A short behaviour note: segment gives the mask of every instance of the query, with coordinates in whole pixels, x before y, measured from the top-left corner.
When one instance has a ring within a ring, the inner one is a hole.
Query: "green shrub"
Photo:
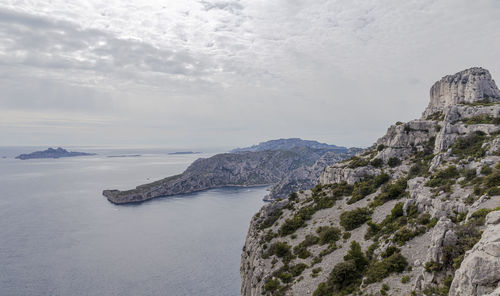
[[[455,270],[459,268],[464,257],[465,252],[469,250],[478,242],[481,237],[481,233],[478,227],[477,222],[474,217],[466,224],[460,224],[454,227],[453,231],[454,231],[457,237],[457,243],[452,247],[445,247],[443,250],[443,260],[442,265],[447,268],[452,268],[450,269]],[[479,216],[482,217],[483,213],[479,214]]]
[[[487,190],[487,194],[490,196],[493,196],[500,195],[500,187],[492,187]]]
[[[399,166],[401,164],[401,160],[399,158],[395,157],[391,157],[390,159],[389,157],[387,164],[392,168]]]
[[[318,233],[319,239],[319,243],[322,245],[338,241],[340,238],[341,230],[338,228],[334,227],[322,226],[323,227],[319,227],[316,231]]]
[[[400,251],[400,249],[394,246],[390,246],[386,248],[386,249],[382,254],[381,252],[381,257],[383,258],[387,258],[391,256],[396,253],[399,253]]]
[[[390,178],[388,174],[383,173],[374,177],[369,177],[362,181],[356,182],[353,187],[352,194],[351,198],[347,202],[347,204],[351,204],[358,201],[362,199],[368,195],[375,192],[379,187],[387,182]]]
[[[302,259],[308,258],[311,254],[307,249],[308,247],[316,244],[319,242],[319,238],[317,236],[307,235],[306,235],[305,239],[299,244],[293,248],[293,251],[295,255]]]
[[[496,124],[496,125],[500,124],[500,118],[496,117],[491,117],[490,115],[484,114],[482,115],[480,115],[468,118],[462,122],[466,123],[464,124]]]
[[[287,272],[282,272],[284,273],[280,273],[278,276],[283,283],[289,283],[293,280],[293,276],[292,274]]]
[[[418,161],[411,167],[408,174],[408,178],[410,178],[410,179],[415,177],[425,175],[428,171],[429,167],[422,162],[423,161]]]
[[[277,242],[272,245],[271,245],[270,249],[271,253],[277,256],[278,257],[284,257],[290,255],[290,250],[291,246],[290,246],[285,242]]]
[[[371,165],[374,167],[378,168],[382,166],[383,164],[383,160],[379,158],[377,158],[373,160],[370,162],[370,166]]]
[[[314,277],[317,277],[322,270],[322,269],[323,268],[320,267],[312,269],[312,275],[310,276]]]
[[[399,253],[394,253],[394,254],[380,261],[376,262],[370,266],[367,270],[366,275],[366,282],[367,284],[375,282],[380,281],[388,276],[394,272],[403,272],[408,265],[406,258]]]
[[[442,267],[438,262],[432,260],[427,262],[426,262],[424,266],[426,271],[430,273],[431,272],[439,271],[443,268]]]
[[[280,289],[281,287],[279,280],[275,279],[269,279],[266,283],[264,287],[265,290],[271,292],[273,292]]]
[[[340,225],[343,226],[346,231],[350,231],[357,228],[362,225],[370,218],[371,212],[368,208],[356,208],[355,210],[343,212],[340,217]]]
[[[476,170],[474,169],[467,169],[462,172],[462,176],[464,177],[466,181],[470,181],[476,178]]]
[[[366,166],[369,164],[369,160],[355,156],[353,157],[352,157],[350,162],[348,166],[350,168],[354,168]]]
[[[330,192],[334,198],[340,198],[344,196],[348,196],[352,194],[353,188],[353,186],[348,184],[345,182],[340,182],[342,183],[329,184],[328,187],[330,191]]]
[[[457,166],[451,165],[453,166],[450,166],[445,169],[438,171],[431,176],[429,181],[425,184],[430,187],[435,187],[442,186],[448,184],[454,184],[457,177],[458,177],[459,173],[456,167]]]
[[[373,202],[370,206],[373,208],[383,204],[390,200],[397,199],[405,195],[405,191],[407,187],[407,178],[401,178],[394,182],[386,185],[382,186],[381,193],[375,197]]]
[[[404,245],[404,243],[408,241],[421,234],[425,233],[426,229],[425,227],[419,227],[414,230],[411,229],[406,226],[404,226],[398,230],[394,235],[393,240],[393,242],[397,243],[400,246]]]
[[[441,121],[444,119],[444,115],[441,111],[437,111],[432,114],[427,116],[426,120],[430,120]]]
[[[303,263],[300,263],[290,267],[290,270],[293,276],[296,277],[300,275],[308,266],[307,265]]]
[[[344,261],[352,261],[355,263],[357,270],[361,272],[364,271],[369,262],[362,251],[359,243],[355,241],[353,241],[350,246],[350,250],[348,252],[344,257]]]
[[[452,146],[452,153],[460,158],[464,158],[469,156],[476,157],[480,157],[484,156],[486,150],[481,147],[487,138],[484,132],[476,131],[464,137],[458,139]]]
[[[484,180],[484,184],[489,188],[497,186],[500,184],[500,170],[495,170],[495,171],[487,176]]]
[[[487,166],[483,166],[480,171],[480,173],[484,175],[488,175],[492,173],[493,171],[493,169],[491,167]]]
[[[390,288],[385,282],[383,285],[382,283],[381,289],[382,291],[386,291],[390,290]]]
[[[385,147],[385,145],[383,144],[379,144],[377,147],[377,151],[382,151]]]
[[[351,286],[355,283],[359,283],[361,279],[360,277],[362,273],[358,269],[354,261],[344,261],[346,262],[341,262],[334,266],[329,278],[329,282],[331,282],[333,287],[338,291],[342,290]]]
[[[404,284],[409,282],[410,281],[410,277],[407,275],[403,276],[401,279],[401,283],[402,283]]]
[[[485,224],[485,221],[487,214],[493,211],[493,209],[485,208],[484,208],[474,212],[470,217],[468,223],[471,224],[478,226],[481,226]]]
[[[351,233],[349,232],[344,232],[342,236],[343,241],[344,240],[348,240],[351,236]]]
[[[288,200],[289,199],[291,201],[295,201],[298,197],[298,196],[297,192],[294,192],[290,193]]]

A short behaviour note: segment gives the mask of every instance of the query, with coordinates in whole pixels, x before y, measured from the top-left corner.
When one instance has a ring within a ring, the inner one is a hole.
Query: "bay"
[[[156,199],[140,204],[118,206],[110,203],[101,195],[102,190],[111,188],[124,189],[182,172],[191,162],[200,157],[207,157],[212,154],[170,155],[160,149],[101,149],[97,148],[71,149],[76,151],[97,152],[97,156],[54,159],[18,160],[11,158],[30,149],[0,148],[0,167],[0,295],[239,295],[240,281],[239,269],[241,252],[251,216],[263,205],[264,187],[242,188],[221,188],[185,195]],[[108,156],[140,154],[140,157],[108,157]]]

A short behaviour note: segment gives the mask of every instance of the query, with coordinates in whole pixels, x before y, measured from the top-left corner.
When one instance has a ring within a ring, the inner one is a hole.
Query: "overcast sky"
[[[369,146],[396,121],[407,121],[419,117],[428,103],[430,85],[443,76],[474,66],[489,68],[494,78],[500,79],[500,0],[374,0],[370,1],[274,0],[131,1],[1,0],[0,7],[0,145],[87,145],[192,147],[196,148],[245,146],[273,138],[298,137],[346,146]]]

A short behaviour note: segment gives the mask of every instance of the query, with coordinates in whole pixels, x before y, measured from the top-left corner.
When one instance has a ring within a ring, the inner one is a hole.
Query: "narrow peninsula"
[[[315,141],[303,141],[302,145],[298,145],[296,139],[293,146],[282,146],[277,150],[246,151],[243,147],[235,153],[226,153],[218,154],[209,158],[201,158],[195,161],[181,174],[173,176],[151,183],[138,186],[134,189],[125,191],[115,190],[104,190],[103,194],[110,202],[118,204],[142,202],[153,198],[194,192],[213,188],[231,186],[247,186],[268,185],[272,186],[270,195],[266,199],[286,198],[290,192],[304,188],[309,188],[310,184],[314,184],[325,166],[332,164],[350,157],[361,149],[355,148],[333,147],[313,148],[309,145]]]

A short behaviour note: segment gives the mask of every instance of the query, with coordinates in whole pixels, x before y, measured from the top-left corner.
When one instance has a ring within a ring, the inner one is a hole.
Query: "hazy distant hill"
[[[290,138],[286,139],[281,139],[273,140],[262,142],[257,145],[252,146],[243,148],[237,148],[230,151],[232,153],[236,153],[244,151],[251,151],[253,152],[269,150],[289,150],[295,148],[301,147],[305,147],[313,149],[329,149],[327,150],[343,153],[347,152],[348,148],[340,146],[326,144],[311,140],[303,140],[299,138]]]

